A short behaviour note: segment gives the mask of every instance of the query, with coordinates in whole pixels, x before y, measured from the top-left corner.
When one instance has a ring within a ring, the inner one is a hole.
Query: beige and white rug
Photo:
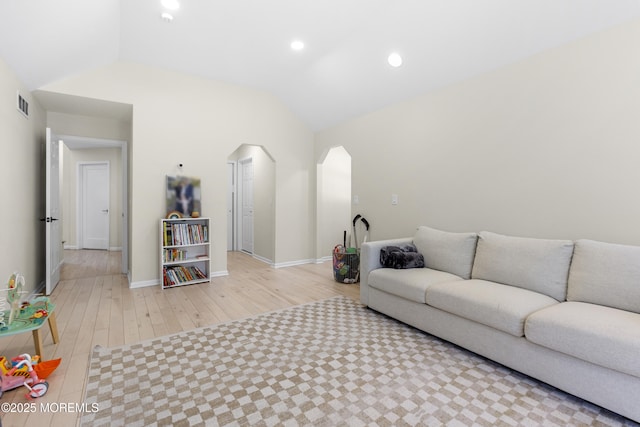
[[[98,412],[83,414],[81,425],[172,426],[305,426],[415,426],[495,426],[637,425],[629,420],[559,391],[366,308],[349,298],[337,297],[331,299],[164,337],[134,345],[115,348],[95,348],[91,356],[86,389],[86,404],[98,403]]]

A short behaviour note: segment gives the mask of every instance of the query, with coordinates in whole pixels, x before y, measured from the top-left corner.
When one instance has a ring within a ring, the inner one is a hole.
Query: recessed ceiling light
[[[399,67],[401,66],[403,62],[402,58],[398,53],[394,52],[389,55],[388,60],[389,65],[393,67]]]
[[[175,10],[179,9],[180,5],[179,1],[177,0],[161,0],[161,3],[164,8],[171,10]]]
[[[163,12],[161,15],[162,18],[165,22],[170,23],[174,19],[173,15],[172,15],[167,12]]]
[[[304,48],[304,44],[302,41],[298,40],[294,40],[290,45],[292,49],[298,51],[303,49]]]

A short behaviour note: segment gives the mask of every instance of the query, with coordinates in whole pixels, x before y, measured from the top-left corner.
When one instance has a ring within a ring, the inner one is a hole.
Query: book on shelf
[[[200,279],[207,279],[207,276],[196,266],[172,266],[163,268],[163,281],[165,287],[172,286]]]
[[[173,245],[173,240],[171,223],[165,222],[164,225],[164,234],[163,232],[164,239],[163,246],[168,246]]]
[[[168,248],[163,250],[163,258],[164,262],[168,262],[181,261],[188,260],[188,251],[180,249],[172,248]]]
[[[164,242],[164,246],[173,246],[199,244],[208,242],[208,226],[201,224],[171,223],[165,223]]]

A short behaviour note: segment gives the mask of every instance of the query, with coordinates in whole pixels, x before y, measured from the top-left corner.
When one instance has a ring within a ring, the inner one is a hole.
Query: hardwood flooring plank
[[[122,289],[123,294],[122,303],[123,312],[122,313],[124,329],[124,337],[123,335],[124,344],[132,344],[140,341],[140,336],[136,314],[135,300],[130,292],[128,292],[128,286],[126,278],[123,276],[118,277],[120,281],[119,285]]]
[[[111,275],[109,276],[105,276],[105,280],[110,281],[111,293],[111,301],[109,323],[109,346],[111,347],[124,344],[124,311],[122,301],[123,297],[122,293],[122,289],[119,278],[116,276]]]
[[[145,300],[146,289],[135,289],[133,292],[133,297],[139,335],[141,341],[150,339],[154,337],[153,326],[152,326],[150,317]]]

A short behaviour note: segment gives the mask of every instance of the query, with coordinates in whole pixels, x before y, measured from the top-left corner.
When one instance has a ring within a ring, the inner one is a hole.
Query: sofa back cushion
[[[486,280],[519,287],[547,295],[559,301],[564,301],[567,293],[567,281],[574,245],[572,241],[566,240],[555,240],[506,236],[484,231],[479,234],[478,244],[471,278]]]
[[[575,251],[569,275],[568,300],[602,305],[629,311],[640,313],[640,247],[599,242],[588,240],[578,240],[575,247]]]
[[[473,263],[477,240],[477,234],[474,232],[462,233],[448,232],[435,229],[424,226],[420,226],[415,234],[413,242],[419,251],[424,257],[424,261],[425,267],[454,274],[464,279],[470,278]]]

